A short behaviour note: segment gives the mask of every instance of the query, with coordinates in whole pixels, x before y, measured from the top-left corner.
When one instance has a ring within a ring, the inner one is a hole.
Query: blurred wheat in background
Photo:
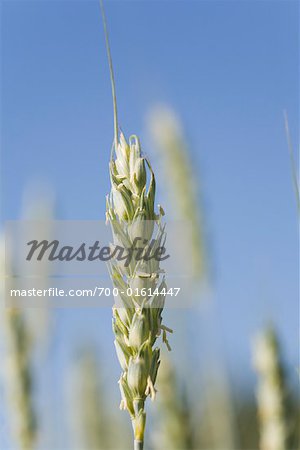
[[[34,343],[32,339],[32,333],[23,310],[19,306],[5,305],[1,305],[1,324],[2,338],[5,344],[1,365],[1,373],[5,388],[5,399],[9,413],[9,424],[16,447],[23,450],[27,450],[33,448],[36,441],[37,427],[37,418],[34,404],[33,373],[33,349]],[[1,242],[1,273],[5,274],[4,263],[4,240],[2,237]],[[10,276],[13,277],[13,271],[10,260],[5,260],[6,268],[6,274],[9,274],[8,267],[10,264]],[[5,293],[4,281],[1,286],[1,295],[3,303]]]
[[[201,279],[204,275],[207,268],[205,256],[204,234],[204,219],[201,206],[199,174],[195,175],[190,156],[187,141],[185,137],[182,125],[174,110],[166,105],[160,105],[153,108],[150,112],[148,118],[148,126],[153,143],[159,154],[159,161],[162,166],[164,185],[164,192],[168,192],[168,199],[173,208],[170,207],[170,216],[174,219],[187,221],[191,225],[190,246],[190,253],[193,264],[193,274],[196,279]]]
[[[260,422],[260,450],[283,450],[287,448],[288,434],[286,420],[286,408],[285,410],[286,395],[284,381],[284,375],[280,360],[278,342],[274,330],[268,329],[256,337],[254,348],[254,364],[257,370],[259,377],[259,382],[257,390],[258,413]]]
[[[98,357],[96,350],[92,347],[87,347],[80,351],[70,368],[70,375],[68,388],[69,392],[69,406],[71,427],[73,439],[72,440],[74,449],[95,449],[99,450],[112,449],[122,449],[124,444],[121,440],[119,433],[113,433],[111,422],[120,430],[121,426],[116,417],[111,415],[108,407],[109,401],[104,389]]]

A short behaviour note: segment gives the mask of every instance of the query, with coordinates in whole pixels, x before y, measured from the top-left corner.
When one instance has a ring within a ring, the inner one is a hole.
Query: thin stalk
[[[297,207],[299,215],[300,215],[300,199],[299,182],[297,174],[296,165],[291,137],[289,129],[288,118],[286,110],[284,110],[283,115],[284,113],[284,118],[286,135],[289,152],[291,164],[293,182],[296,195]]]

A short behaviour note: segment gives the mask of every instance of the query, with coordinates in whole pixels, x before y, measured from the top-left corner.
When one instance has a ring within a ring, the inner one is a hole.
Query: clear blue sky
[[[222,347],[236,373],[242,376],[250,369],[249,340],[254,333],[269,317],[278,323],[290,364],[296,365],[298,352],[298,257],[297,214],[283,124],[283,109],[287,108],[294,144],[298,144],[299,9],[296,1],[166,1],[106,1],[106,8],[116,76],[120,123],[126,134],[136,133],[145,138],[145,117],[151,106],[159,101],[171,105],[180,116],[187,131],[195,170],[201,177],[213,257],[217,317],[215,326],[222,341]],[[96,1],[2,1],[2,65],[1,69],[2,93],[2,153],[3,219],[19,218],[22,201],[22,193],[27,184],[35,178],[45,179],[54,186],[58,200],[58,217],[62,219],[100,219],[104,217],[105,195],[109,191],[108,163],[113,131],[110,88],[99,5]],[[63,339],[64,331],[82,320],[83,314],[61,312],[58,339]],[[86,313],[91,329],[98,330],[101,321],[101,333],[110,340],[109,310],[104,318]]]

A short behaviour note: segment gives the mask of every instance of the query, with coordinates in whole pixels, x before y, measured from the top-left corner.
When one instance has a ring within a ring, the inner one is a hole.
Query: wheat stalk
[[[299,216],[300,214],[300,198],[299,181],[296,166],[295,158],[294,154],[294,150],[290,133],[288,120],[288,116],[286,111],[284,111],[284,119],[285,129],[288,147],[291,165],[293,183],[296,196],[297,205],[298,211]]]
[[[160,362],[160,350],[155,345],[158,336],[162,333],[164,341],[169,348],[166,332],[171,330],[162,324],[162,313],[164,305],[164,294],[160,294],[166,287],[158,261],[154,260],[147,261],[143,260],[132,260],[127,268],[123,262],[113,261],[110,267],[110,273],[114,285],[119,291],[119,295],[115,297],[116,305],[113,309],[113,331],[115,335],[115,345],[122,372],[119,382],[122,399],[120,407],[128,411],[131,418],[134,434],[134,450],[143,450],[146,417],[145,408],[145,400],[149,395],[153,401],[156,392],[154,387]],[[150,163],[142,154],[140,142],[137,136],[131,136],[128,142],[123,134],[118,132],[117,106],[114,77],[103,2],[100,0],[110,71],[114,111],[114,143],[110,163],[111,194],[107,197],[106,217],[112,228],[114,244],[120,244],[125,248],[132,248],[136,238],[146,238],[150,243],[155,236],[155,245],[152,249],[151,253],[165,241],[165,232],[160,220],[164,214],[163,209],[159,206],[159,212],[155,213],[155,177]],[[143,293],[146,289],[147,293],[140,296],[128,294],[128,288]],[[144,247],[145,252],[149,251],[149,243]]]
[[[273,328],[269,328],[258,335],[255,341],[253,353],[254,359],[254,363],[259,379],[257,394],[258,412],[260,424],[260,450],[287,450],[288,433],[286,421],[285,399],[286,395],[283,368],[280,359],[278,339]]]

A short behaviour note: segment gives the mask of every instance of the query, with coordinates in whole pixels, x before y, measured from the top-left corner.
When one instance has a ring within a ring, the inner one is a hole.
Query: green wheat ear
[[[148,261],[132,261],[127,268],[121,261],[113,261],[110,266],[110,272],[114,287],[119,288],[119,296],[115,297],[116,304],[113,309],[113,330],[115,337],[115,345],[122,372],[119,382],[122,399],[120,407],[128,411],[131,418],[134,435],[134,450],[143,450],[145,426],[146,421],[145,402],[148,395],[153,401],[156,393],[155,384],[160,361],[160,349],[155,346],[158,336],[162,334],[163,340],[170,349],[166,334],[173,331],[161,324],[165,297],[164,291],[166,287],[163,274],[158,262]],[[130,248],[137,237],[145,237],[150,243],[154,238],[157,246],[161,246],[165,239],[165,229],[161,222],[164,213],[161,207],[155,212],[155,177],[150,163],[142,154],[139,138],[134,135],[127,140],[123,134],[118,132],[117,104],[113,69],[103,2],[100,0],[110,72],[114,114],[114,144],[109,167],[111,183],[111,191],[107,198],[106,217],[112,228],[114,244],[119,243],[124,248]],[[141,292],[148,292],[141,296],[133,295],[137,288]]]

